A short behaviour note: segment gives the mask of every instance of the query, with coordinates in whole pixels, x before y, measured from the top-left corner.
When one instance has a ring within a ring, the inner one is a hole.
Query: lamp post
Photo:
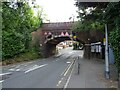
[[[105,24],[105,39],[106,37],[105,46],[105,75],[106,79],[109,79],[110,77],[109,64],[108,49],[108,29],[107,31],[108,27],[107,29],[107,24]]]

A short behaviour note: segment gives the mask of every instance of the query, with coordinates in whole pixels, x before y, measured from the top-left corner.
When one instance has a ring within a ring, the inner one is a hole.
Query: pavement
[[[69,82],[66,88],[117,88],[117,81],[113,80],[113,82],[111,79],[107,80],[105,79],[104,72],[104,61],[103,63],[101,59],[101,61],[96,59],[89,59],[91,60],[87,59],[81,58],[80,59],[76,61],[74,66],[73,69],[72,73],[71,74]],[[78,63],[80,63],[79,75],[78,73]],[[112,85],[111,83],[112,81]]]

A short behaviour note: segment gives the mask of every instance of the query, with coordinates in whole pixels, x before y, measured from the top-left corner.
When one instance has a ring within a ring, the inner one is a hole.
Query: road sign
[[[73,36],[74,39],[76,39],[76,36]]]
[[[103,43],[105,46],[106,40],[106,38],[103,39]]]

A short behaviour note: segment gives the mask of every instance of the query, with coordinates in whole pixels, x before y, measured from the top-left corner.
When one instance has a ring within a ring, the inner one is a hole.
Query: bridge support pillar
[[[91,48],[88,44],[88,46],[85,46],[84,49],[84,58],[90,59],[91,57],[90,53],[91,55]]]
[[[55,55],[56,51],[56,45],[50,44],[51,43],[47,43],[43,45],[42,48],[42,56],[45,58],[49,57],[53,55]]]

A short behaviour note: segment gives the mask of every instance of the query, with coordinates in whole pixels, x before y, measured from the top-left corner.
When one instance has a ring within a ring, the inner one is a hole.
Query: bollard
[[[80,64],[78,62],[78,76],[79,74],[80,68]]]
[[[79,56],[78,57],[78,74],[79,76],[80,67]]]

